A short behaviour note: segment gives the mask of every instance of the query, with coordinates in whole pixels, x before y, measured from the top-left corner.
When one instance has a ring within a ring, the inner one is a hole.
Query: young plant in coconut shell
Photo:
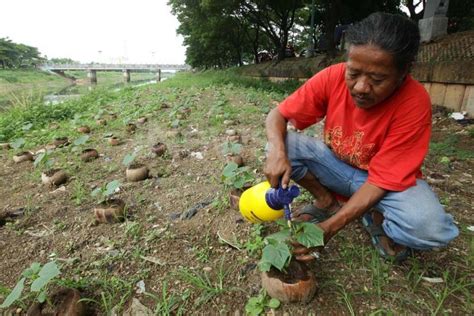
[[[240,155],[242,148],[242,144],[234,142],[225,142],[222,146],[222,152],[226,158],[227,163],[228,162],[232,162],[236,163],[240,168],[244,165],[244,161],[241,155]]]
[[[97,188],[93,191],[92,191],[91,195],[98,198],[98,204],[94,207],[93,211],[95,216],[96,222],[101,223],[114,223],[119,222],[123,220],[125,216],[125,202],[120,199],[113,199],[112,197],[114,193],[118,190],[120,186],[120,182],[118,180],[114,180],[102,186]]]
[[[99,153],[96,149],[90,148],[82,149],[89,139],[90,137],[87,135],[82,135],[73,142],[73,146],[71,150],[73,152],[81,151],[80,158],[82,161],[87,162],[97,159],[99,157]]]
[[[32,153],[28,151],[19,151],[25,144],[26,143],[25,139],[21,138],[18,138],[13,141],[10,145],[13,149],[17,151],[15,155],[14,153],[13,159],[15,163],[20,163],[26,161],[33,161],[34,157]]]
[[[149,169],[144,165],[139,163],[135,163],[134,161],[136,157],[136,153],[130,153],[132,154],[127,154],[124,158],[122,162],[125,167],[126,165],[126,177],[127,181],[131,182],[135,182],[144,180],[148,178],[149,176]]]
[[[53,165],[53,161],[50,157],[50,151],[46,151],[39,153],[34,162],[35,168],[39,168],[43,170],[41,174],[41,180],[44,185],[53,186],[59,186],[67,182],[68,178],[67,174],[64,170],[56,168],[52,168]]]
[[[235,162],[232,161],[227,163],[223,170],[222,175],[222,179],[226,188],[230,189],[229,196],[229,201],[232,208],[237,209],[239,204],[240,197],[244,189],[250,187],[255,180],[254,176],[248,167],[241,167]]]
[[[25,301],[32,298],[35,302],[42,303],[46,302],[49,296],[49,291],[56,278],[61,273],[57,265],[54,261],[50,261],[43,266],[37,262],[32,263],[30,267],[26,269],[22,272],[21,278],[0,306],[0,309],[8,308],[18,301]],[[24,293],[24,292],[25,287],[30,288],[30,292]]]
[[[297,222],[282,220],[278,220],[277,223],[280,227],[280,231],[266,237],[261,259],[258,265],[261,271],[262,285],[270,296],[284,302],[301,302],[308,303],[316,293],[317,287],[315,276],[304,263],[292,259],[292,248],[294,244],[300,244],[308,248],[324,246],[324,233],[319,227],[312,223],[304,222]]]

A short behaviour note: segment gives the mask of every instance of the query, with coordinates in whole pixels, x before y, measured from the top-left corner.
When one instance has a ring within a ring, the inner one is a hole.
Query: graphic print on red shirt
[[[357,168],[367,170],[369,174],[368,178],[369,182],[387,190],[401,191],[416,184],[416,178],[421,177],[421,166],[428,150],[431,127],[431,103],[428,95],[422,85],[408,75],[400,87],[389,98],[369,109],[358,108],[354,103],[344,79],[345,62],[326,68],[315,75],[279,105],[279,112],[298,129],[303,129],[325,118],[324,135],[324,141],[340,159]]]

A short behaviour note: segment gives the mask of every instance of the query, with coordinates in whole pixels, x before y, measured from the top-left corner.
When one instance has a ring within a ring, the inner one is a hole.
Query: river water
[[[96,88],[101,88],[100,84],[98,85],[93,85],[89,84],[85,85],[71,84],[71,85],[56,92],[45,95],[43,99],[46,104],[56,104],[72,99],[79,98],[86,93]],[[112,89],[115,91],[119,91],[125,87],[136,87],[153,84],[157,84],[157,80],[136,80],[126,84],[122,83],[117,83],[107,87],[107,88]],[[162,77],[161,82],[166,80],[174,75],[174,73],[165,73],[165,76]]]

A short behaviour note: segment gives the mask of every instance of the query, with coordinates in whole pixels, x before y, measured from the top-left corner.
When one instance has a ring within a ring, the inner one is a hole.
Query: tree
[[[196,0],[171,0],[167,3],[172,6],[172,11],[177,17],[180,25],[176,31],[184,37],[184,43],[187,47],[186,52],[186,62],[194,67],[201,67],[206,68],[217,67],[221,68],[236,65],[242,65],[246,56],[250,50],[250,46],[249,42],[245,40],[245,26],[239,18],[228,13],[228,9],[227,5],[232,5],[233,1],[228,1],[206,0],[202,1]]]
[[[296,11],[304,6],[304,0],[260,0],[250,1],[242,0],[235,14],[240,15],[246,19],[252,24],[254,24],[260,28],[268,37],[273,43],[277,51],[279,60],[284,59],[285,57],[285,51],[288,41],[289,32],[294,24]]]
[[[13,42],[7,38],[0,38],[0,64],[3,69],[8,68],[32,67],[37,65],[43,61],[37,48],[22,44],[18,44]]]

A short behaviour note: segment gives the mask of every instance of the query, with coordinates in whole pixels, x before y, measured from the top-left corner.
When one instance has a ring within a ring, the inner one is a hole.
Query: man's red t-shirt
[[[361,109],[356,106],[345,83],[345,62],[326,68],[314,76],[279,105],[279,112],[298,129],[303,129],[325,118],[324,135],[324,141],[340,159],[355,167],[368,171],[368,182],[387,190],[402,191],[416,184],[416,179],[421,177],[420,169],[428,149],[431,130],[431,104],[429,96],[421,84],[408,75],[400,87],[389,98],[369,109]]]

